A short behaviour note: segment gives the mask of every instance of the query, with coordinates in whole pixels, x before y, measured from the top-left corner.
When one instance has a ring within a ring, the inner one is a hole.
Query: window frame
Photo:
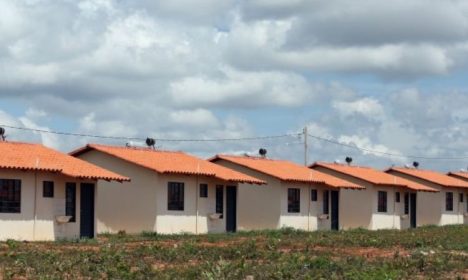
[[[208,184],[202,183],[203,184],[199,184],[199,197],[202,198],[208,198]]]
[[[21,214],[22,187],[22,183],[21,179],[0,179],[0,214]],[[4,191],[5,195],[1,195]],[[5,206],[9,204],[11,206]]]
[[[311,194],[311,201],[313,202],[317,202],[318,200],[318,193],[317,189],[311,189],[310,196]]]
[[[453,212],[454,210],[454,205],[453,192],[446,192],[445,205],[445,211],[449,212]]]
[[[167,195],[167,210],[170,211],[184,211],[185,207],[185,183],[181,182],[168,182]]]
[[[388,213],[388,193],[385,191],[378,191],[377,212],[380,213]]]
[[[73,217],[68,222],[72,223],[76,222],[76,202],[77,204],[76,197],[76,188],[77,184],[76,183],[68,182],[65,186],[65,216],[69,216]]]
[[[215,205],[215,209],[217,214],[220,214],[220,219],[223,219],[224,215],[224,185],[216,185],[216,190]]]
[[[287,209],[288,213],[300,213],[300,200],[301,202],[300,188],[288,188],[287,190],[288,200]]]
[[[54,198],[54,193],[55,185],[54,181],[43,181],[43,198]]]

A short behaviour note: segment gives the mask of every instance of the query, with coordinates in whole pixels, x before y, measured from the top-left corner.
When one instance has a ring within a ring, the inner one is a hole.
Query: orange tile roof
[[[468,180],[468,172],[463,172],[459,171],[461,172],[449,172],[448,175],[456,178],[460,178],[466,180]]]
[[[420,191],[437,192],[437,190],[424,185],[389,174],[379,170],[368,167],[341,164],[331,163],[317,162],[313,164],[312,163],[311,168],[318,167],[322,167],[365,181],[375,185],[386,186],[400,187],[407,188],[413,190]]]
[[[410,168],[400,168],[394,167],[389,169],[389,171],[395,171],[404,174],[408,175],[428,181],[445,187],[468,188],[468,182],[458,179],[449,176],[435,171],[418,169]]]
[[[90,144],[69,154],[76,156],[91,150],[96,150],[101,152],[118,158],[154,171],[163,174],[175,174],[196,175],[214,177],[229,182],[234,182],[258,184],[266,184],[261,180],[221,166],[214,164],[210,162],[182,152],[154,150],[148,148],[126,147],[110,146],[94,144]]]
[[[60,173],[67,176],[75,178],[97,180],[99,179],[121,181],[129,181],[130,179],[71,156],[51,149],[39,144],[0,141],[0,168],[7,169],[13,169],[52,172]]]
[[[248,168],[271,176],[284,181],[325,184],[331,187],[340,188],[364,189],[365,188],[347,181],[336,178],[315,170],[312,170],[308,168],[289,161],[268,159],[259,157],[236,156],[224,155],[217,155],[209,161],[215,162],[219,160],[225,160]]]

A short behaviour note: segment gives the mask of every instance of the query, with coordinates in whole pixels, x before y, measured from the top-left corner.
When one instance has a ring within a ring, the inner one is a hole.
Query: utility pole
[[[308,129],[306,125],[303,130],[304,142],[304,165],[307,166],[308,166]]]

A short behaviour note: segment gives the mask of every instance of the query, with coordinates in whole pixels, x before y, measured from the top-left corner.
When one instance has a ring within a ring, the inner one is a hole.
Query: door
[[[237,187],[233,186],[227,186],[226,193],[226,231],[229,232],[236,232],[237,226]]]
[[[339,230],[339,191],[331,191],[331,229],[334,230]]]
[[[94,184],[88,184],[82,183],[80,189],[81,189],[80,194],[80,238],[94,238],[94,233],[95,211],[95,188]]]
[[[410,227],[412,228],[416,228],[417,224],[416,217],[416,208],[417,194],[415,193],[411,193],[410,196]]]

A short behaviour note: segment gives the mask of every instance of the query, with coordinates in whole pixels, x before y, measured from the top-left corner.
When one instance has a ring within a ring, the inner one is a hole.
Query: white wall
[[[392,174],[430,187],[441,191],[437,193],[429,192],[418,192],[417,211],[418,211],[417,220],[418,226],[423,225],[438,225],[459,224],[463,224],[464,222],[463,212],[464,204],[459,202],[459,193],[463,192],[463,189],[453,188],[446,188],[434,183],[430,182],[401,173],[400,172],[390,171],[390,174]],[[453,205],[454,211],[446,211],[445,203],[446,193],[448,192],[453,192]]]
[[[330,219],[318,219],[319,216],[323,214],[323,191],[326,189],[331,190],[320,184],[314,184],[287,182],[283,182],[276,178],[231,162],[223,160],[218,160],[215,163],[257,178],[266,181],[268,185],[255,185],[241,184],[239,188],[238,205],[239,203],[238,216],[238,230],[251,230],[278,229],[284,227],[290,227],[303,230],[328,230],[331,228]],[[299,213],[288,213],[287,205],[288,201],[288,188],[299,188],[301,197]],[[318,196],[317,201],[310,201],[310,193],[311,189],[316,189]]]
[[[0,179],[17,179],[21,180],[21,213],[0,213],[0,240],[12,239],[32,241],[53,240],[65,238],[79,238],[80,232],[80,181],[57,174],[52,173],[6,170],[0,170]],[[55,220],[56,216],[65,215],[65,186],[66,182],[76,183],[76,222],[59,225]],[[43,198],[43,181],[54,181],[54,198]],[[36,208],[36,220],[34,213],[35,206]],[[37,191],[35,204],[35,188]]]
[[[401,227],[398,205],[394,204],[396,188],[390,187],[379,187],[362,180],[325,168],[318,166],[313,168],[337,178],[343,179],[366,188],[365,190],[342,189],[340,192],[340,229],[364,228],[373,230],[380,229],[398,229]],[[377,211],[378,199],[378,191],[387,191],[387,213],[380,213]]]
[[[226,208],[226,188],[224,188],[224,218],[217,220],[210,220],[209,215],[215,213],[216,202],[215,189],[216,185],[231,186],[236,186],[236,183],[229,183],[209,177],[188,175],[159,174],[150,170],[100,152],[93,150],[79,156],[82,159],[115,172],[131,178],[131,182],[120,183],[116,182],[99,182],[97,208],[98,233],[115,233],[122,230],[128,233],[140,233],[144,231],[152,231],[165,234],[180,233],[194,233],[225,232]],[[179,182],[184,183],[184,211],[168,211],[167,206],[167,196],[168,182]],[[199,184],[208,184],[208,198],[199,198]],[[198,216],[196,209],[197,198],[198,200]]]

